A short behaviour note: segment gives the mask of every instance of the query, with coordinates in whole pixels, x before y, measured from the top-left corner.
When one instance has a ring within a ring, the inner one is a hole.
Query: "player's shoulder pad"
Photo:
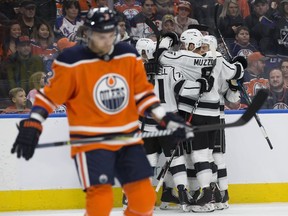
[[[135,48],[131,45],[125,42],[119,42],[115,45],[113,54],[114,56],[126,54],[133,54],[137,57],[139,57],[140,56],[136,49],[137,48]]]
[[[58,61],[69,64],[72,64],[82,60],[91,59],[95,58],[95,54],[92,53],[86,46],[80,45],[76,45],[74,46],[69,48],[65,48],[58,56],[56,59]]]

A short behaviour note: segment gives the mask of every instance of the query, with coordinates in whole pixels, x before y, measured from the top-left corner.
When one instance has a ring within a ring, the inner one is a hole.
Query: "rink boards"
[[[15,155],[10,155],[10,150],[17,133],[16,124],[23,116],[0,116],[0,129],[1,133],[0,140],[0,211],[34,210],[49,209],[76,209],[84,207],[84,194],[80,187],[73,160],[71,160],[69,146],[37,150],[34,157],[28,162],[16,159]],[[229,183],[230,203],[254,203],[277,202],[288,202],[288,174],[287,169],[288,159],[287,155],[288,151],[287,131],[288,125],[288,112],[265,112],[259,114],[262,122],[274,147],[271,152],[257,124],[254,119],[245,126],[226,130],[227,151],[226,155]],[[44,143],[56,141],[63,141],[68,139],[68,126],[66,118],[60,115],[48,118],[44,125],[44,129],[40,139],[40,143]],[[114,207],[120,207],[122,194],[120,187],[114,186]],[[226,115],[226,122],[232,122],[239,118],[241,114],[232,112]]]

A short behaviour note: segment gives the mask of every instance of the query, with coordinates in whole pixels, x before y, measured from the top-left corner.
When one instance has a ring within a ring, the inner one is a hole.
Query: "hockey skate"
[[[210,187],[205,187],[207,188],[203,188],[199,196],[197,197],[196,202],[197,203],[193,203],[190,207],[190,210],[193,212],[212,212],[215,210],[213,202],[213,193]]]
[[[190,211],[190,207],[192,198],[187,190],[184,185],[178,185],[177,187],[179,196],[179,200],[181,207],[184,212],[188,212]]]
[[[190,190],[192,191],[189,191],[190,196],[192,197],[191,204],[196,204],[196,201],[198,197],[199,196],[201,191],[199,187],[199,189],[195,191]]]
[[[159,208],[162,210],[171,210],[180,209],[180,203],[178,197],[172,192],[174,192],[173,188],[169,188],[164,184],[163,183],[163,187],[161,199],[161,203]]]
[[[229,197],[228,190],[225,190],[220,192],[222,196],[222,201],[223,209],[225,209],[229,208],[229,203],[228,205]]]
[[[218,183],[213,182],[211,183],[210,184],[210,189],[211,187],[213,197],[212,197],[215,210],[223,210],[224,208],[222,202],[222,196],[218,185],[216,184]]]

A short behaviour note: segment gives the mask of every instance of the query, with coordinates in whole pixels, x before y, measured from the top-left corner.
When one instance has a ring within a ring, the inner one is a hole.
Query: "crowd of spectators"
[[[205,34],[214,34],[218,39],[218,49],[228,60],[236,56],[245,56],[248,61],[248,67],[245,72],[244,84],[251,98],[259,88],[266,88],[270,90],[269,102],[265,103],[265,108],[278,109],[287,109],[288,105],[286,89],[288,85],[288,0],[155,0],[28,0],[0,0],[0,113],[22,113],[29,112],[29,108],[33,103],[35,92],[49,82],[49,77],[53,76],[51,69],[52,62],[63,49],[79,44],[85,44],[86,40],[84,23],[86,14],[90,8],[106,6],[114,8],[119,14],[119,21],[117,41],[125,41],[135,46],[138,39],[144,37],[156,40],[156,36],[152,30],[145,22],[147,18],[154,22],[161,34],[174,31],[179,35],[189,28],[197,28]],[[26,100],[22,99],[24,94]]]

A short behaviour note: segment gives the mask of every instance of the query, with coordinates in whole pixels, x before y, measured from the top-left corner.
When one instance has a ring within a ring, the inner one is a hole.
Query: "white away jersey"
[[[197,108],[194,113],[198,115],[213,116],[220,116],[219,104],[220,98],[218,91],[218,84],[217,80],[220,76],[223,79],[237,79],[243,76],[243,69],[240,63],[231,64],[224,59],[222,55],[218,52],[216,52],[216,63],[213,68],[213,56],[211,51],[207,52],[205,56],[200,55],[186,50],[181,50],[176,52],[168,51],[164,52],[160,57],[160,63],[164,66],[173,66],[179,68],[185,80],[186,80],[179,91],[179,102],[178,109],[190,113],[193,106],[199,97],[200,84],[195,81],[203,76],[208,76],[211,74],[215,79],[214,85],[210,92],[203,93]]]

